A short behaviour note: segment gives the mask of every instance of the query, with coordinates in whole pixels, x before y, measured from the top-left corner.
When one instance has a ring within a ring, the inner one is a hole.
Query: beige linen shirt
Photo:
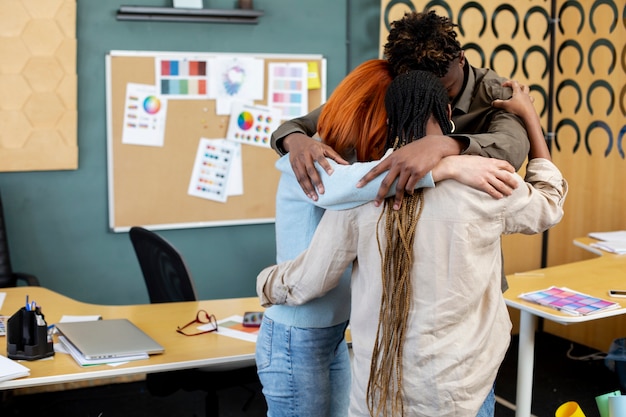
[[[403,381],[405,412],[406,416],[459,417],[475,417],[492,386],[510,340],[510,320],[500,289],[501,263],[500,238],[503,233],[541,233],[561,220],[567,185],[558,169],[546,159],[534,159],[528,164],[525,184],[519,177],[520,186],[509,197],[495,200],[483,193],[453,181],[443,181],[434,188],[424,190],[424,208],[415,235],[413,275],[413,296],[403,357],[404,377]],[[263,305],[278,304],[298,305],[320,296],[335,286],[348,265],[353,264],[352,285],[351,331],[354,356],[350,416],[369,416],[366,397],[372,349],[375,341],[381,294],[381,260],[377,238],[377,223],[383,208],[370,203],[353,209],[325,213],[308,250],[294,260],[264,269],[257,278],[257,291]],[[379,229],[382,245],[385,241],[383,231]]]

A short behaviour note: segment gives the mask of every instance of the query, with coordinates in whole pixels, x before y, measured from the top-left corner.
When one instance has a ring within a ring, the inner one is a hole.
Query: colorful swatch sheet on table
[[[614,302],[572,290],[568,288],[551,286],[553,287],[537,291],[521,294],[520,298],[570,314],[575,315],[588,315],[620,307],[619,303]]]

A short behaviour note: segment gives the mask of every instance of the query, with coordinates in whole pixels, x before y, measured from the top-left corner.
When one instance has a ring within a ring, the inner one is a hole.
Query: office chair
[[[39,286],[40,284],[36,276],[30,274],[18,272],[14,272],[11,265],[8,240],[3,209],[2,200],[0,195],[0,288],[13,287],[17,286],[19,282],[23,282],[29,286]]]
[[[192,277],[182,256],[175,247],[158,234],[141,227],[135,226],[130,229],[129,235],[142,271],[151,303],[191,301],[197,301],[197,296]],[[180,389],[188,391],[203,390],[207,392],[205,399],[205,410],[206,416],[219,416],[219,408],[217,391],[221,389],[238,386],[245,388],[244,384],[258,381],[256,370],[256,364],[251,364],[217,371],[213,368],[199,368],[195,369],[160,373],[151,373],[146,376],[146,382],[148,389],[153,395],[162,396],[170,395]],[[245,411],[255,396],[255,391],[249,390],[252,394],[243,407]]]
[[[158,234],[140,227],[132,227],[129,234],[146,283],[151,303],[175,302],[184,301],[197,301],[197,295],[191,275],[183,258],[176,248]]]

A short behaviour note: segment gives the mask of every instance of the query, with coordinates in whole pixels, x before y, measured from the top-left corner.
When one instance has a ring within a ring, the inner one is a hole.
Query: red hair
[[[356,151],[357,161],[369,161],[381,158],[384,154],[385,150],[387,127],[387,118],[384,101],[386,90],[392,80],[390,66],[386,60],[374,59],[362,63],[346,76],[334,91],[322,109],[318,123],[318,132],[323,142],[329,145],[344,157],[348,157],[352,151]]]

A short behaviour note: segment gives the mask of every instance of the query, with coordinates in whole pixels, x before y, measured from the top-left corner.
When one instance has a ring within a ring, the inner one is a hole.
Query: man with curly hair
[[[457,39],[456,26],[448,17],[438,16],[434,11],[406,13],[403,18],[393,22],[384,49],[385,58],[389,61],[395,76],[413,70],[423,70],[435,73],[444,84],[453,107],[452,119],[456,126],[455,133],[445,136],[430,135],[397,151],[366,174],[357,186],[362,186],[384,172],[388,172],[380,187],[375,204],[380,204],[387,194],[394,180],[398,180],[396,187],[396,206],[400,205],[405,191],[411,193],[417,182],[445,156],[459,154],[473,154],[507,160],[518,170],[522,165],[529,150],[526,130],[519,117],[490,105],[494,99],[510,99],[512,93],[510,88],[501,86],[506,79],[497,75],[493,70],[473,67],[469,63]],[[324,193],[323,182],[314,167],[316,161],[330,174],[332,170],[325,158],[329,157],[340,163],[348,163],[331,148],[311,138],[317,130],[317,122],[320,112],[319,108],[307,115],[284,123],[272,135],[272,147],[282,155],[288,152],[293,169],[304,192],[315,201],[318,192]],[[501,197],[495,187],[490,194],[495,197]]]

